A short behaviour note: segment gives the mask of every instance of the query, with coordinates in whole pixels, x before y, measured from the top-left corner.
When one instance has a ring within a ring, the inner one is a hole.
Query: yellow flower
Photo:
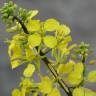
[[[60,36],[65,36],[70,34],[71,31],[69,27],[65,25],[60,25],[57,30],[58,33],[56,34]]]

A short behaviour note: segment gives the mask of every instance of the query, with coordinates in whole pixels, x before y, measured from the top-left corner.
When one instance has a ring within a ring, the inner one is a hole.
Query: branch
[[[57,79],[59,75],[55,69],[50,63],[50,62],[47,57],[45,57],[41,59],[43,60],[43,61],[47,66],[55,78]],[[58,82],[60,86],[61,86],[68,96],[72,96],[72,93],[70,89],[65,83],[63,80],[64,79],[58,79]],[[23,23],[18,17],[14,16],[13,18],[15,18],[12,20],[17,20],[21,25],[23,30],[26,34],[30,34],[29,33],[26,27]],[[40,53],[40,55],[43,56],[45,55],[45,52],[44,54],[41,50]],[[38,47],[35,48],[38,50]]]
[[[20,23],[24,32],[24,33],[29,34],[29,33],[23,22],[17,17],[15,16],[13,16],[13,21],[16,20]]]

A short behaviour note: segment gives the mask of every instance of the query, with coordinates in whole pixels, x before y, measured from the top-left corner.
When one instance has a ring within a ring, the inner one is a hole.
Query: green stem
[[[84,54],[82,56],[82,60],[81,61],[83,64],[84,68],[83,73],[83,77],[86,77],[85,76],[85,72],[86,68],[85,63],[86,58]],[[79,86],[83,86],[84,82],[84,78],[83,79],[78,86],[79,88]]]

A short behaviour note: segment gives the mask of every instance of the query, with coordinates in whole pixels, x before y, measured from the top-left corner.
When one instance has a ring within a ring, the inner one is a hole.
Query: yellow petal
[[[51,18],[51,19],[46,20],[44,24],[44,29],[47,31],[54,31],[58,28],[59,24],[60,23],[56,20]]]
[[[40,31],[40,20],[32,20],[30,19],[26,25],[27,28],[29,32]]]
[[[21,94],[19,90],[20,89],[14,89],[12,92],[12,96],[21,96]]]
[[[53,36],[45,36],[44,39],[44,43],[47,47],[52,48],[54,48],[57,44],[57,39]]]
[[[83,73],[84,67],[85,66],[81,63],[78,63],[74,65],[74,71],[78,73]]]
[[[87,76],[88,81],[93,83],[96,82],[96,70],[92,70],[94,71],[89,72],[88,77]]]
[[[23,75],[26,77],[31,77],[33,74],[35,70],[35,66],[32,64],[28,64],[26,68],[24,70]]]
[[[75,62],[71,60],[66,64],[60,64],[57,70],[58,73],[63,74],[71,72],[73,68],[73,66],[75,63]]]
[[[60,93],[60,91],[56,88],[52,89],[52,91],[47,95],[50,96],[61,96]]]
[[[91,90],[87,88],[79,87],[80,88],[75,88],[73,91],[73,96],[96,96],[96,93]]]
[[[69,72],[68,79],[69,83],[73,85],[78,85],[80,82],[81,84],[81,82],[83,79],[83,73],[84,67],[82,63],[76,63],[78,64],[74,64],[74,68],[72,72],[70,74]]]
[[[79,73],[75,72],[71,72],[68,76],[68,82],[72,85],[77,85],[83,80],[83,76]]]
[[[16,41],[12,40],[10,45],[9,46],[8,53],[11,58],[11,59],[15,59],[21,57],[22,55],[22,49],[20,45],[21,44],[16,43]]]
[[[32,34],[34,35],[30,35],[28,38],[28,43],[31,48],[33,48],[40,45],[41,41],[41,36],[38,34]]]
[[[59,35],[63,35],[64,36],[69,35],[71,31],[69,27],[65,25],[60,25],[62,26],[59,26],[57,30]]]
[[[26,48],[25,51],[26,55],[26,59],[29,61],[32,61],[36,56],[32,49],[28,48]]]

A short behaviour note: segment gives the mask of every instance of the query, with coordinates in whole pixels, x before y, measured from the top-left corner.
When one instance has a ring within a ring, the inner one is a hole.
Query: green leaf
[[[52,18],[47,20],[46,20],[44,24],[44,29],[47,31],[54,31],[58,28],[59,24],[60,23],[56,20]]]
[[[33,74],[35,70],[35,66],[32,64],[28,64],[26,68],[24,70],[23,75],[26,77],[31,77]]]
[[[34,35],[30,35],[28,38],[28,43],[31,49],[32,48],[33,48],[40,45],[41,41],[41,36],[38,34],[32,34]]]
[[[87,76],[88,81],[93,83],[96,82],[96,70],[92,70],[94,71],[89,72],[88,77]]]
[[[14,26],[10,28],[6,28],[6,31],[9,32],[16,32],[17,30],[17,26]]]
[[[57,39],[53,36],[45,36],[44,39],[44,43],[47,47],[52,48],[56,47],[57,43]]]

